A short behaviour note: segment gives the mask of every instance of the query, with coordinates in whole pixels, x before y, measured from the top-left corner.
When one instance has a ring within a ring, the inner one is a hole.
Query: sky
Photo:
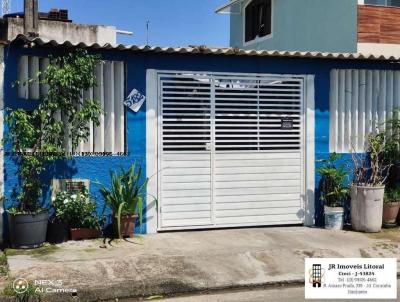
[[[175,46],[204,45],[220,47],[229,45],[229,15],[214,14],[216,8],[228,2],[228,0],[39,0],[39,11],[48,11],[52,8],[69,9],[70,19],[77,23],[113,25],[122,30],[132,31],[134,36],[126,36],[118,35],[118,43],[142,45],[146,44],[146,24],[149,20],[149,45],[158,46]],[[23,12],[23,0],[11,0],[11,12]]]

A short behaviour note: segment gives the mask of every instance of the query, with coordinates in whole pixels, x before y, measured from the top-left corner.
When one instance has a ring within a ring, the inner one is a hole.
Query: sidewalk
[[[388,231],[384,233],[370,235],[348,231],[331,231],[302,227],[283,227],[281,228],[256,228],[155,234],[137,238],[131,242],[121,241],[113,243],[105,249],[100,247],[102,240],[71,242],[55,246],[48,246],[37,250],[27,251],[6,250],[11,275],[15,277],[21,277],[31,280],[62,280],[63,288],[77,288],[79,298],[83,301],[177,293],[208,290],[261,286],[304,282],[304,257],[397,257],[400,270],[400,229]],[[66,301],[69,295],[54,294],[49,301]]]

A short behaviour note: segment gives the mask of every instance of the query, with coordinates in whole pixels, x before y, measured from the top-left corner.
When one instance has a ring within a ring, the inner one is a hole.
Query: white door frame
[[[0,46],[0,140],[3,141],[4,119],[5,110],[4,101],[4,89],[5,85],[4,80],[5,65],[4,60],[4,46]],[[4,196],[4,179],[5,181],[4,175],[5,171],[4,170],[4,149],[3,144],[0,148],[0,192],[1,196]],[[3,243],[3,229],[4,223],[3,219],[4,207],[4,200],[0,205],[0,243]]]
[[[303,150],[305,186],[303,190],[302,202],[304,211],[303,224],[307,226],[312,226],[315,222],[314,216],[315,210],[314,202],[315,178],[315,144],[314,140],[315,134],[315,100],[314,75],[265,74],[253,73],[235,73],[235,75],[241,75],[250,76],[254,75],[261,76],[274,76],[291,77],[296,76],[304,79],[304,107],[303,114],[304,128],[303,132],[304,146],[305,150]],[[147,98],[146,103],[146,175],[150,178],[147,189],[149,196],[154,196],[158,198],[160,190],[159,171],[159,144],[158,140],[159,130],[159,102],[160,98],[158,86],[158,75],[161,73],[183,73],[224,74],[228,73],[209,72],[181,71],[171,71],[148,69],[146,76],[146,94]],[[160,217],[158,211],[157,202],[151,197],[147,197],[146,211],[147,233],[155,233],[159,231]]]

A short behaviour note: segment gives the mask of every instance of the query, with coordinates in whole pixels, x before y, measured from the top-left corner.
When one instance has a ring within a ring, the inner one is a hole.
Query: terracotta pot
[[[123,215],[121,218],[121,224],[120,231],[122,235],[123,238],[133,238],[134,234],[136,221],[138,217],[138,215],[134,215],[130,214],[131,215]],[[118,224],[117,220],[113,214],[113,223],[115,231],[117,238],[119,235],[117,230],[118,228]]]
[[[399,213],[400,206],[400,202],[394,202],[390,203],[385,203],[383,206],[383,223],[386,224],[396,224],[396,220]]]
[[[98,238],[100,237],[100,233],[99,231],[95,229],[83,228],[72,228],[74,229],[70,229],[71,237],[72,240],[78,240],[91,239]]]

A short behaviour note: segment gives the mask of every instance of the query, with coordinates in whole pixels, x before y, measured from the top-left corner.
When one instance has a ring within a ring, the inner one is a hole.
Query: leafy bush
[[[336,161],[341,157],[335,153],[330,154],[328,159],[320,160],[322,166],[316,170],[321,175],[321,179],[319,187],[321,194],[321,200],[323,200],[327,206],[332,207],[338,207],[343,206],[343,202],[348,198],[349,188],[345,185],[345,181],[348,176],[347,167],[345,163],[337,166]]]
[[[384,202],[385,203],[399,202],[400,200],[400,188],[395,188],[387,187],[386,189],[385,187]]]
[[[368,135],[366,151],[365,153],[358,154],[353,151],[352,155],[354,166],[354,175],[353,184],[359,186],[379,187],[384,186],[388,176],[390,168],[392,164],[384,160],[384,156],[388,141],[385,132],[381,132],[378,128],[375,133],[371,133]]]
[[[64,222],[68,224],[70,228],[88,228],[101,230],[102,218],[99,217],[96,212],[96,204],[88,193],[87,191],[78,192],[74,192],[60,191],[52,200],[52,204],[54,208],[55,212],[54,217],[55,221]]]
[[[43,210],[39,201],[42,195],[43,183],[41,176],[48,166],[57,160],[71,157],[68,152],[76,150],[80,142],[88,139],[90,121],[99,126],[99,116],[103,112],[97,100],[83,99],[83,92],[96,85],[96,80],[93,71],[99,60],[97,56],[89,55],[86,50],[78,49],[64,56],[51,58],[51,63],[43,73],[38,73],[36,77],[23,83],[17,82],[17,85],[27,85],[35,81],[49,88],[47,94],[43,96],[39,104],[32,112],[22,109],[7,108],[5,119],[9,129],[4,140],[11,146],[11,151],[16,153],[15,160],[18,166],[17,174],[20,180],[20,190],[15,190],[14,203],[12,213],[36,213]],[[72,150],[65,150],[64,139],[67,135],[72,140]],[[65,123],[57,118],[60,113],[69,123]]]
[[[140,167],[136,172],[136,166],[134,163],[128,170],[120,169],[119,173],[114,172],[110,172],[111,180],[111,190],[103,186],[101,189],[101,193],[104,198],[107,205],[111,208],[113,215],[117,220],[117,227],[119,237],[122,238],[121,229],[121,216],[129,214],[138,214],[140,225],[142,224],[143,204],[146,193],[148,178],[141,182],[142,170]]]

